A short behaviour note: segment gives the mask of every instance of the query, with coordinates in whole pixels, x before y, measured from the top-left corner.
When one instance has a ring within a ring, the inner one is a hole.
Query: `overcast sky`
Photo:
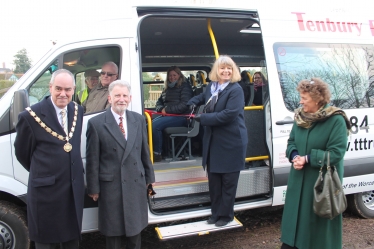
[[[229,6],[234,1],[243,2],[240,0],[135,0],[109,0],[105,1],[91,0],[65,0],[61,1],[39,0],[1,0],[0,23],[0,69],[5,61],[7,68],[14,68],[13,62],[14,56],[21,48],[26,48],[33,65],[51,48],[53,40],[59,40],[60,37],[75,36],[74,31],[73,27],[81,27],[92,24],[94,20],[98,21],[104,19],[120,17],[125,5],[130,5],[130,1],[146,4],[150,3],[154,5],[158,2],[163,4],[172,6],[176,4],[193,4],[198,6],[219,4]],[[305,0],[305,4],[307,3],[320,9],[325,8],[327,3],[335,8],[343,6],[349,10],[352,6],[348,4],[349,0]],[[371,6],[374,0],[355,0],[355,6],[361,8],[366,11],[374,11],[373,8],[368,8],[368,2]],[[263,1],[268,1],[273,8],[278,8],[275,4],[295,2],[299,5],[304,1],[292,0],[261,0]],[[249,1],[245,1],[246,5],[250,5]],[[253,0],[254,3],[260,0]]]
[[[13,62],[15,53],[25,47],[34,65],[52,46],[52,40],[59,40],[60,37],[74,36],[73,27],[83,27],[95,21],[121,16],[121,12],[125,6],[130,5],[130,1],[146,4],[150,3],[154,5],[158,2],[165,4],[173,5],[176,3],[193,3],[197,5],[206,3],[208,4],[222,2],[226,2],[223,0],[109,0],[105,1],[91,0],[65,0],[61,1],[41,0],[1,0],[0,23],[0,68],[3,68],[3,62],[5,62],[7,68],[14,68]]]
[[[58,1],[36,0],[3,0],[1,5],[0,18],[1,29],[0,33],[0,68],[5,61],[7,68],[14,68],[13,62],[14,56],[21,48],[26,48],[28,53],[34,65],[52,46],[52,41],[67,35],[74,35],[70,30],[75,26],[84,25],[87,21],[107,17],[110,12],[115,6],[106,5],[103,1],[91,0],[68,0]]]

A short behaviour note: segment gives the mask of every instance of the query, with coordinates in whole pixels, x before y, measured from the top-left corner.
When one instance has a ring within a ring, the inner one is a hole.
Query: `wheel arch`
[[[25,206],[26,202],[27,186],[11,177],[5,176],[1,176],[0,174],[0,200],[5,200],[9,202],[13,203],[19,206]]]

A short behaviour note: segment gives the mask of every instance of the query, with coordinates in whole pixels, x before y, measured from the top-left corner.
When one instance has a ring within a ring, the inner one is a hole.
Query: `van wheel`
[[[357,215],[363,218],[374,218],[374,190],[370,191],[349,195],[347,197],[348,205],[352,212],[353,212]]]
[[[30,244],[27,223],[26,222],[26,215],[24,211],[18,206],[12,203],[5,201],[0,201],[0,249],[28,249],[30,246]]]

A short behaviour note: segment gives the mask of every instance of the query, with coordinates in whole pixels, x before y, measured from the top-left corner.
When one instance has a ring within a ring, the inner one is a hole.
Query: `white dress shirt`
[[[62,109],[56,106],[52,99],[52,97],[50,97],[50,99],[55,109],[56,115],[58,120],[61,126],[62,124],[62,118],[61,111],[64,109],[66,114],[66,121],[65,125],[64,130],[68,130],[68,113],[67,106],[65,106],[65,108]]]

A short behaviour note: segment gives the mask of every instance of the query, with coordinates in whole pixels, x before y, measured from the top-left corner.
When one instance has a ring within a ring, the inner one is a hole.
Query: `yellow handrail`
[[[208,29],[212,43],[214,50],[216,58],[217,60],[219,56],[219,54],[218,50],[217,45],[213,31],[211,27],[211,21],[209,17],[207,20],[207,23]]]
[[[145,114],[148,124],[148,140],[149,144],[150,156],[152,163],[154,162],[153,159],[153,149],[152,132],[152,121],[150,116],[149,113],[145,112]]]
[[[246,163],[247,162],[251,161],[264,160],[269,159],[269,156],[256,156],[258,157],[253,157],[245,158]]]
[[[265,108],[262,106],[248,106],[244,107],[245,112],[246,111],[255,110],[262,110]]]

